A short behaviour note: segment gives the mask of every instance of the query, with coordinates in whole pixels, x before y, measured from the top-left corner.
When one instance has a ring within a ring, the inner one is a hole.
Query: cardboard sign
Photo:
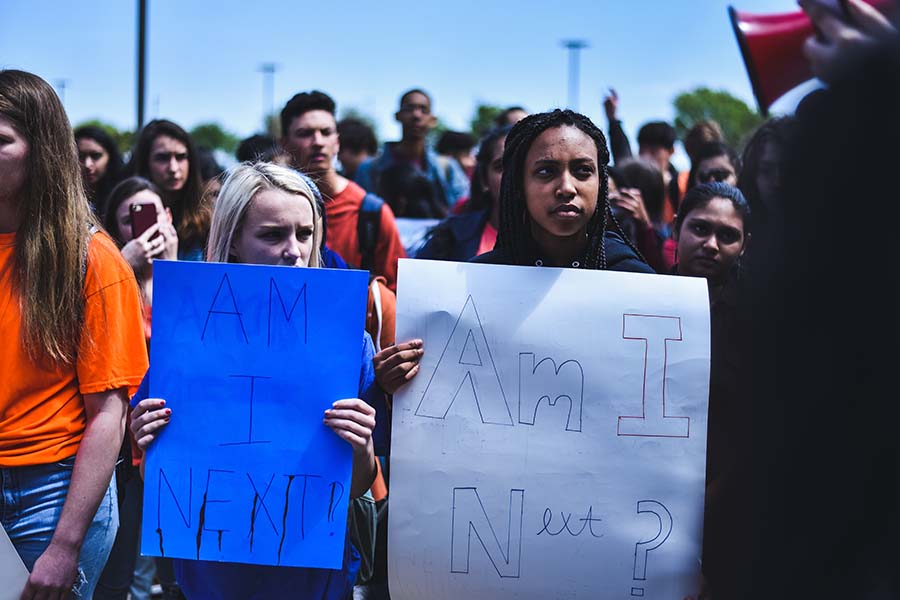
[[[397,340],[423,338],[425,351],[417,377],[394,396],[390,502],[389,565],[391,595],[395,600],[477,598],[682,598],[699,590],[704,488],[709,369],[709,310],[705,279],[594,271],[402,260],[399,271]]]
[[[154,263],[153,337],[151,347],[150,396],[164,398],[172,412],[171,420],[147,454],[141,551],[146,555],[272,565],[341,568],[345,536],[351,471],[351,447],[323,423],[324,411],[337,399],[358,397],[367,278],[362,271],[158,261]]]

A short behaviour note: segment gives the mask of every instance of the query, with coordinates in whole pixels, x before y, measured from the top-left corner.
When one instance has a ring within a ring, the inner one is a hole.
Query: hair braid
[[[600,185],[596,208],[588,223],[586,233],[590,241],[581,267],[591,269],[605,269],[607,265],[604,240],[607,228],[608,200],[608,174],[609,152],[604,134],[588,117],[572,111],[557,109],[551,112],[533,114],[518,122],[509,132],[506,141],[503,159],[503,176],[499,200],[501,207],[497,246],[516,264],[528,264],[528,249],[532,239],[527,217],[524,186],[525,157],[535,139],[547,129],[564,126],[576,127],[592,139],[596,145]]]

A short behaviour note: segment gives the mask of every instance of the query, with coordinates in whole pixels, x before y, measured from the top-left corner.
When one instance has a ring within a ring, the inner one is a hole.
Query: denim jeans
[[[26,566],[30,571],[37,560],[49,545],[63,508],[68,491],[75,459],[72,457],[61,462],[34,466],[0,468],[0,520]],[[112,547],[119,521],[115,482],[113,478],[88,529],[80,552],[78,566],[78,578],[72,592],[76,598],[90,598]]]

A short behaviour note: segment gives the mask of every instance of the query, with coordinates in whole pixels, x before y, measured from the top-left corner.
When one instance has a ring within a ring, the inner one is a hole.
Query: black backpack
[[[382,209],[384,205],[384,200],[375,194],[366,193],[359,209],[357,231],[361,256],[359,268],[372,272],[374,268],[375,251],[378,241]]]

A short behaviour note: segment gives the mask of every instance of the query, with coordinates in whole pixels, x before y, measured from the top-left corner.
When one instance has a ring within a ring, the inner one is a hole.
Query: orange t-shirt
[[[359,185],[350,181],[344,190],[325,203],[326,217],[326,241],[328,246],[335,251],[348,263],[358,268],[362,258],[358,237],[358,219],[359,211],[366,193]],[[406,254],[398,233],[394,216],[390,207],[385,203],[382,208],[378,236],[375,248],[373,274],[384,276],[388,286],[392,291],[396,291],[396,281],[399,258],[405,258]]]
[[[133,273],[110,238],[104,233],[95,233],[90,241],[84,287],[85,319],[74,365],[63,367],[33,362],[22,344],[21,315],[19,301],[12,282],[15,233],[0,234],[0,338],[3,344],[0,362],[0,468],[51,463],[73,456],[77,451],[87,425],[83,395],[125,388],[129,396],[135,392],[148,367],[148,360],[143,330],[139,292]]]

